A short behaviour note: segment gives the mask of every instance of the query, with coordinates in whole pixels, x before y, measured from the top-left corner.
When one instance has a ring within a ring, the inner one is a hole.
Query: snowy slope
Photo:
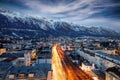
[[[42,18],[34,17],[22,14],[21,14],[18,12],[13,12],[8,10],[0,9],[0,25],[1,29],[0,29],[2,34],[0,34],[1,36],[3,35],[16,36],[32,38],[46,37],[51,36],[51,35],[55,37],[62,36],[78,37],[79,36],[94,36],[111,37],[120,37],[120,33],[117,32],[113,30],[104,28],[102,27],[90,27],[90,28],[78,25],[65,22],[61,21],[53,21]]]

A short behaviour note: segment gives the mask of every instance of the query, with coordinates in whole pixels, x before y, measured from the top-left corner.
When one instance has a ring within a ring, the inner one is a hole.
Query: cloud
[[[13,0],[13,2],[15,1],[15,3],[20,4],[26,8],[26,12],[25,10],[22,12],[28,13],[34,16],[42,16],[53,19],[66,21],[75,23],[80,24],[91,26],[92,25],[101,25],[105,26],[107,25],[113,27],[111,26],[116,26],[118,29],[118,26],[120,26],[118,23],[120,20],[120,1],[113,0]],[[6,1],[5,0],[2,0],[2,1]],[[9,1],[10,0],[6,0],[7,1]]]
[[[67,3],[66,4],[66,0],[62,0],[61,2],[57,0],[47,0],[48,2],[44,2],[43,4],[43,0],[25,0],[21,1],[23,2],[23,4],[32,9],[37,11],[42,14],[44,14],[53,15],[51,16],[56,15],[54,16],[58,15],[59,18],[59,15],[68,16],[70,17],[71,16],[73,17],[74,14],[76,16],[77,14],[79,18],[80,17],[82,19],[88,17],[89,17],[96,14],[97,13],[101,13],[103,11],[107,10],[109,8],[113,8],[120,5],[118,4],[120,3],[114,3],[114,4],[110,2],[108,1],[110,0],[102,1],[104,0],[99,1],[93,0],[75,0],[71,2]],[[101,2],[103,1],[104,3]],[[45,0],[44,0],[45,1],[47,1]]]

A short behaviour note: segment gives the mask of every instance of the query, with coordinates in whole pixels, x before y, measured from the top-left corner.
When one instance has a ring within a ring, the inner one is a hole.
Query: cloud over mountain
[[[35,16],[41,16],[53,19],[66,21],[71,22],[77,23],[78,24],[82,24],[88,26],[106,26],[112,28],[117,27],[115,28],[119,28],[120,24],[119,25],[120,17],[120,1],[118,0],[1,0],[0,3],[2,6],[0,7],[10,8],[11,6],[11,9],[18,10],[24,13],[29,14]]]

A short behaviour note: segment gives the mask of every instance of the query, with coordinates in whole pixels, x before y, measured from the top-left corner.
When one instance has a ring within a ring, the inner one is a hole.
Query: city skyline
[[[0,0],[0,80],[120,80],[120,22],[120,0]]]

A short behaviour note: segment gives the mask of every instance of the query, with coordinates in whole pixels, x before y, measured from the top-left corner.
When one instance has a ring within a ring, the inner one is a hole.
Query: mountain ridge
[[[41,18],[37,18],[29,16],[26,16],[21,14],[17,12],[13,12],[8,10],[1,10],[0,8],[0,24],[1,30],[0,28],[1,33],[0,31],[0,36],[6,35],[15,37],[32,38],[48,37],[51,36],[55,37],[64,36],[74,37],[85,36],[89,36],[106,37],[120,37],[120,33],[110,29],[108,29],[101,27],[97,28],[99,27],[90,27],[90,28],[74,24],[69,23],[62,21],[54,21],[48,20]]]

